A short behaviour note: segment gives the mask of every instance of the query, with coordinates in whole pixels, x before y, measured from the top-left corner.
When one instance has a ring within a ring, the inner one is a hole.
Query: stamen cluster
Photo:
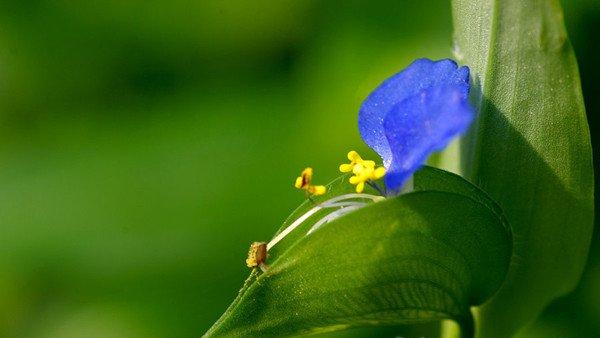
[[[352,162],[339,165],[339,170],[343,173],[351,172],[355,175],[349,178],[349,182],[354,185],[356,185],[356,192],[359,193],[363,192],[365,183],[372,183],[372,181],[382,178],[385,174],[385,167],[376,167],[375,162],[370,160],[363,160],[359,154],[355,151],[350,151],[347,155],[348,159]]]

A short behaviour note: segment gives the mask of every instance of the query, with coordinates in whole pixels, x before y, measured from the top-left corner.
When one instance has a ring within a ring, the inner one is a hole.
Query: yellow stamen
[[[307,167],[302,171],[301,176],[297,177],[294,185],[296,188],[305,190],[309,194],[314,196],[318,196],[326,193],[326,187],[322,185],[312,185],[311,182],[313,174],[313,168]]]
[[[356,186],[356,191],[357,193],[361,193],[363,192],[365,183],[361,181],[362,182],[359,182]]]
[[[346,173],[352,171],[353,165],[352,163],[348,164],[341,164],[339,167],[339,171],[343,173]]]
[[[356,192],[361,193],[364,189],[365,183],[374,180],[382,178],[385,174],[385,167],[376,167],[375,161],[367,160],[363,160],[361,156],[355,151],[351,151],[346,155],[350,162],[339,165],[339,170],[344,173],[351,172],[355,175],[349,178],[349,183],[356,185]]]
[[[322,185],[318,185],[316,186],[312,186],[311,193],[314,195],[319,196],[317,195],[322,195],[326,193],[326,187]]]
[[[302,188],[303,183],[301,182],[303,182],[303,178],[301,177],[297,177],[297,178],[295,182],[294,186],[299,189]]]
[[[351,161],[347,164],[341,164],[339,167],[340,172],[345,173],[353,171],[353,168],[358,164],[359,164],[365,167],[375,167],[375,162],[370,160],[363,160],[361,156],[355,151],[351,151],[347,154],[347,158]]]
[[[386,175],[385,174],[386,172],[384,167],[379,167],[375,169],[373,173],[373,178],[375,179],[379,179]]]

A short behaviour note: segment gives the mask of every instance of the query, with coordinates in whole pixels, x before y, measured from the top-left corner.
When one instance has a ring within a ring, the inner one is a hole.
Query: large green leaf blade
[[[274,336],[321,332],[358,326],[407,324],[448,318],[469,324],[470,306],[482,303],[494,293],[504,280],[511,254],[511,237],[503,219],[488,206],[462,194],[444,191],[424,190],[377,202],[327,224],[310,235],[303,236],[273,257],[269,268],[263,273],[253,272],[238,297],[217,323],[207,332],[206,336],[246,336],[265,335]],[[426,177],[449,174],[439,171],[433,171],[414,179],[429,182],[419,184],[422,188],[434,181]],[[449,190],[451,184],[439,190]],[[469,185],[464,181],[453,184]]]
[[[556,0],[475,0],[454,0],[455,54],[460,62],[470,66],[475,85],[475,100],[481,111],[478,124],[463,153],[464,172],[498,202],[507,215],[515,235],[514,257],[507,281],[498,294],[481,309],[479,324],[481,337],[508,337],[529,321],[533,320],[551,300],[571,290],[577,283],[585,263],[593,226],[593,171],[589,130],[586,120],[576,60],[565,31],[560,7]]]

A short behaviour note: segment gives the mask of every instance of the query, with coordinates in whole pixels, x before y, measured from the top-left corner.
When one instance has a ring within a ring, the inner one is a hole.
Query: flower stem
[[[376,183],[371,180],[370,180],[366,182],[366,183],[381,194],[379,195],[386,196],[386,193],[383,188],[382,188]]]

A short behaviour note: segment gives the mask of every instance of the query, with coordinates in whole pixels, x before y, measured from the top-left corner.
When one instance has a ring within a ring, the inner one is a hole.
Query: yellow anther
[[[303,186],[303,177],[297,177],[297,178],[294,185],[296,188],[301,189]]]
[[[316,196],[323,195],[326,191],[326,187],[322,185],[312,185],[311,182],[313,174],[313,168],[307,167],[302,171],[301,176],[297,177],[294,185],[296,188],[305,190],[308,194]]]
[[[317,196],[322,195],[326,193],[326,187],[322,185],[320,185],[314,186],[312,185],[308,187],[307,190],[309,193],[309,194]]]
[[[357,163],[362,161],[362,159],[361,157],[356,151],[352,150],[347,154],[347,158],[351,161]]]
[[[351,172],[355,175],[349,178],[349,183],[356,185],[356,192],[361,193],[364,189],[365,183],[370,181],[379,179],[385,175],[385,167],[376,167],[374,161],[367,160],[363,160],[356,151],[350,151],[347,156],[351,163],[340,165],[339,170],[344,173]]]
[[[373,173],[373,179],[379,179],[386,175],[386,171],[384,167],[379,167],[375,169]]]
[[[352,171],[353,165],[351,163],[349,164],[344,163],[339,166],[339,171],[343,173],[346,173]]]

